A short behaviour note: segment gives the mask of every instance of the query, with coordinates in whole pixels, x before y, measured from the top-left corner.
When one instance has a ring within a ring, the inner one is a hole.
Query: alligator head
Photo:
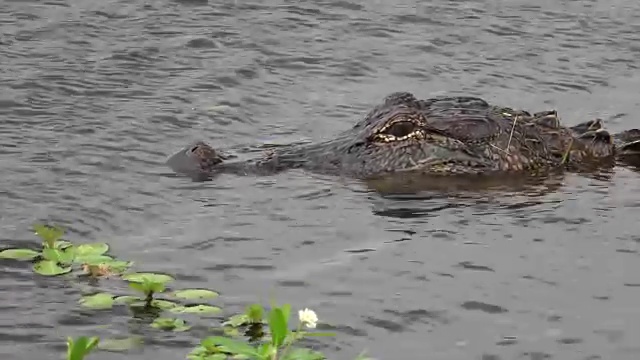
[[[167,163],[175,172],[199,179],[219,172],[252,173],[274,173],[285,169],[300,168],[323,173],[345,175],[358,178],[369,178],[384,174],[411,171],[418,171],[426,173],[468,173],[470,168],[484,166],[486,160],[470,154],[463,142],[431,126],[427,119],[428,113],[424,111],[424,102],[418,101],[411,93],[399,92],[390,95],[351,128],[328,140],[310,144],[287,145],[270,150],[261,158],[244,161],[229,162],[217,151],[206,143],[199,141],[191,144],[169,158]],[[485,110],[488,106],[485,102],[475,98],[470,98],[481,102],[476,105]]]
[[[215,166],[223,162],[224,157],[219,155],[217,151],[203,141],[197,141],[190,144],[167,159],[166,163],[174,172],[186,175],[198,180],[202,180],[208,177],[211,173]]]

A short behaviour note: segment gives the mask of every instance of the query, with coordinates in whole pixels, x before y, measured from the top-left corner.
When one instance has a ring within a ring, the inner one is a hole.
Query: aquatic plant
[[[62,240],[64,229],[59,226],[50,226],[37,223],[34,227],[35,234],[42,240],[41,250],[25,248],[6,249],[0,252],[0,259],[11,259],[23,261],[32,261],[34,272],[46,276],[56,276],[70,273],[73,269],[73,265],[77,265],[84,273],[95,277],[124,272],[133,263],[119,260],[104,254],[110,249],[106,243],[92,243],[76,245],[68,241]]]
[[[316,327],[318,319],[314,311],[307,309],[299,310],[299,322],[296,330],[292,331],[288,328],[291,306],[287,304],[280,306],[273,306],[263,319],[264,310],[260,304],[252,304],[244,314],[233,317],[225,324],[235,326],[247,325],[247,323],[259,325],[267,323],[269,328],[269,334],[261,336],[267,341],[258,341],[258,345],[251,345],[251,340],[247,341],[230,337],[216,336],[207,337],[188,355],[188,359],[195,360],[225,359],[229,356],[258,360],[320,360],[326,358],[322,353],[304,348],[293,348],[292,345],[306,336],[333,336],[333,333],[314,333],[303,331],[304,327],[311,329]]]
[[[122,275],[122,279],[128,282],[129,287],[140,294],[142,296],[128,295],[123,295],[119,296],[103,292],[83,296],[80,301],[83,306],[96,309],[103,309],[110,308],[117,304],[126,304],[134,311],[151,313],[166,310],[177,314],[182,313],[199,314],[204,315],[217,314],[222,310],[218,307],[201,303],[185,305],[178,302],[181,300],[200,300],[215,299],[218,295],[216,292],[205,289],[182,289],[167,293],[166,290],[167,283],[171,282],[175,279],[169,275],[156,273],[127,273]],[[153,296],[159,294],[165,294],[170,298],[158,298]]]
[[[82,296],[79,303],[82,307],[97,310],[107,310],[117,305],[127,305],[134,314],[148,314],[154,319],[148,325],[158,330],[179,332],[191,330],[191,326],[183,319],[167,316],[159,316],[164,312],[177,315],[182,314],[215,315],[221,312],[221,308],[204,303],[204,301],[217,298],[219,294],[211,290],[198,288],[168,290],[168,284],[175,280],[171,275],[148,272],[126,272],[134,263],[117,259],[105,254],[110,250],[107,243],[74,244],[62,239],[64,231],[61,227],[36,224],[33,229],[42,242],[41,249],[15,248],[0,251],[0,259],[9,259],[33,262],[32,271],[45,276],[56,276],[70,273],[74,268],[90,278],[113,277],[123,280],[138,295],[117,295],[106,292],[96,292]],[[280,306],[272,305],[268,312],[260,304],[248,305],[243,313],[232,316],[222,323],[220,328],[222,336],[207,336],[186,357],[191,360],[251,359],[256,360],[319,360],[327,358],[320,352],[302,347],[294,347],[294,344],[306,337],[315,336],[331,336],[335,334],[307,331],[316,328],[318,318],[315,312],[309,309],[298,310],[298,324],[295,330],[289,330],[291,305],[287,304]],[[102,343],[98,337],[67,338],[67,360],[82,360],[94,349],[124,350],[138,343],[140,339],[106,339]],[[366,360],[363,353],[356,360]]]

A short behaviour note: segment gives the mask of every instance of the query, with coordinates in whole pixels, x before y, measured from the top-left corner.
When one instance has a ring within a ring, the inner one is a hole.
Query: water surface
[[[349,127],[390,91],[410,91],[421,97],[448,94],[472,94],[499,104],[538,111],[555,107],[568,125],[600,116],[613,132],[637,126],[640,43],[640,6],[634,1],[279,1],[5,0],[0,2],[0,129],[2,181],[0,208],[1,247],[36,245],[29,226],[39,220],[67,225],[72,241],[109,241],[115,254],[135,261],[138,269],[174,273],[182,287],[210,287],[222,292],[218,302],[229,314],[254,301],[269,302],[270,296],[315,310],[340,336],[316,344],[334,359],[351,359],[364,348],[377,359],[633,359],[640,357],[640,272],[637,215],[640,206],[639,171],[620,167],[603,176],[568,175],[525,188],[476,191],[455,195],[445,192],[392,194],[383,184],[367,184],[294,171],[261,178],[225,176],[204,184],[169,175],[163,163],[169,154],[197,138],[224,147],[323,139]],[[86,332],[106,337],[144,333],[147,345],[124,356],[134,359],[181,359],[197,343],[201,333],[158,333],[138,324],[125,312],[86,313],[77,306],[80,288],[67,280],[34,278],[25,264],[3,262],[0,266],[0,358],[7,360],[43,359],[62,354],[65,336]],[[123,359],[123,355],[101,352],[94,359]]]

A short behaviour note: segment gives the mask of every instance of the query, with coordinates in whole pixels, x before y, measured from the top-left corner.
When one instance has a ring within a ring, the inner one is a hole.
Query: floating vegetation
[[[97,293],[95,294],[82,297],[79,301],[80,304],[85,307],[95,309],[111,309],[114,303],[114,296],[108,293]]]
[[[136,294],[114,294],[102,291],[86,294],[79,299],[78,304],[85,309],[106,311],[116,306],[127,306],[135,316],[146,315],[142,318],[151,318],[149,326],[160,331],[185,332],[192,328],[185,319],[175,317],[184,314],[205,317],[222,313],[222,308],[205,303],[219,297],[218,293],[212,290],[200,288],[188,289],[168,289],[168,285],[176,280],[171,275],[148,272],[127,272],[134,263],[127,261],[119,260],[107,254],[111,247],[105,243],[75,244],[62,238],[65,232],[60,226],[34,225],[35,234],[43,241],[40,249],[17,248],[0,250],[0,259],[9,259],[33,262],[33,272],[45,276],[58,276],[75,272],[95,279],[111,277],[124,282],[122,289],[128,289]],[[311,349],[294,347],[295,342],[310,336],[332,336],[335,334],[307,331],[316,328],[318,317],[314,311],[307,309],[298,311],[298,323],[295,330],[289,330],[291,306],[287,304],[280,306],[272,305],[268,312],[259,304],[252,304],[242,313],[231,316],[214,330],[224,336],[208,336],[185,357],[192,360],[252,359],[257,360],[316,360],[327,359],[322,353]],[[97,337],[82,336],[67,339],[67,360],[82,360],[95,349],[110,351],[124,351],[144,343],[140,337],[101,340]],[[357,360],[365,360],[364,355],[360,355]]]
[[[27,260],[32,260],[41,255],[41,253],[30,249],[8,249],[0,252],[0,258],[4,259]]]
[[[42,240],[41,250],[37,250],[25,248],[7,249],[0,252],[0,259],[9,259],[33,262],[33,271],[44,276],[57,276],[70,273],[75,266],[84,273],[94,277],[106,276],[121,273],[127,270],[133,263],[117,260],[105,254],[110,248],[106,243],[95,243],[75,245],[68,241],[62,240],[65,231],[60,227],[37,224],[34,227],[35,234]]]
[[[285,359],[308,360],[321,360],[326,358],[322,353],[309,349],[291,347],[294,343],[307,336],[333,336],[333,333],[311,333],[303,330],[303,328],[315,328],[318,318],[312,310],[307,309],[299,311],[299,319],[297,329],[292,332],[288,327],[291,306],[287,304],[280,306],[273,306],[265,318],[256,318],[257,314],[265,314],[260,304],[253,304],[244,315],[251,323],[261,325],[266,322],[270,333],[268,337],[264,332],[261,337],[269,340],[260,342],[256,345],[252,345],[252,341],[248,341],[231,337],[213,336],[206,338],[186,357],[191,360],[228,359],[227,357],[262,360]]]
[[[219,296],[219,294],[213,291],[205,289],[187,289],[183,290],[179,290],[172,293],[173,296],[177,298],[188,300],[198,300],[213,299]]]
[[[183,319],[173,318],[156,318],[151,325],[152,327],[164,330],[168,330],[178,332],[189,330],[191,327],[187,325]]]

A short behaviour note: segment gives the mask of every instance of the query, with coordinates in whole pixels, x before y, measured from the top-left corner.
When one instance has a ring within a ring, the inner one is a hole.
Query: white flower
[[[316,313],[312,310],[306,308],[303,310],[299,310],[298,315],[299,315],[299,319],[302,324],[309,328],[315,328],[318,320]]]

